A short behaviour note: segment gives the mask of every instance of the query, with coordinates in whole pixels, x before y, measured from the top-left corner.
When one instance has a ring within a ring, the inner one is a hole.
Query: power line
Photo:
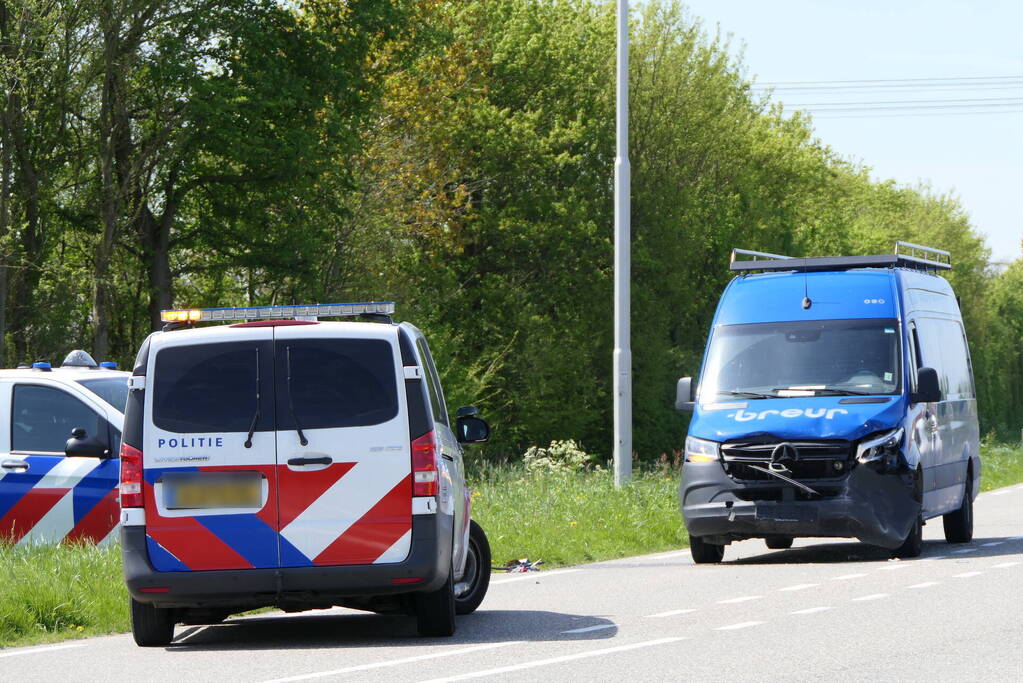
[[[981,103],[1014,103],[1023,102],[1023,98],[1016,98],[1002,97],[1000,98],[964,98],[933,100],[893,100],[850,102],[827,102],[805,103],[783,103],[789,107],[839,106],[893,105],[940,104]],[[977,106],[992,106],[987,104]]]
[[[1017,75],[983,76],[977,77],[929,78],[893,79],[847,80],[815,81],[804,81],[772,82],[761,84],[762,87],[810,85],[862,84],[893,83],[922,83],[926,82],[935,83],[969,82],[984,81],[1017,80],[1023,79],[1023,74]]]
[[[891,118],[908,117],[964,116],[983,116],[990,115],[1023,114],[1023,109],[1012,109],[1008,110],[980,111],[946,111],[894,112],[856,113],[841,113],[837,115],[828,115],[833,113],[825,111],[820,114],[812,112],[805,112],[812,114],[814,121],[827,120],[852,119]]]

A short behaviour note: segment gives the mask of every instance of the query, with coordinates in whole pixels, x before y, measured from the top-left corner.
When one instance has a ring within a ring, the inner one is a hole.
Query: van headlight
[[[685,441],[685,462],[703,463],[717,461],[719,458],[719,443],[688,436]]]
[[[889,465],[893,465],[895,457],[897,457],[901,449],[904,433],[904,429],[900,427],[880,434],[862,441],[857,447],[857,463],[864,464],[882,461]]]

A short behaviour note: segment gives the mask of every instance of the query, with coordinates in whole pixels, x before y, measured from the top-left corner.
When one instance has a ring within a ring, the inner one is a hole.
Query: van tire
[[[415,605],[418,633],[425,637],[451,637],[455,631],[455,602],[453,582],[453,572],[449,569],[447,578],[444,584],[436,590],[426,593],[420,593],[415,596]]]
[[[767,548],[774,550],[782,550],[791,548],[793,544],[793,537],[767,537],[765,541]]]
[[[722,561],[724,553],[724,546],[707,542],[700,537],[690,537],[690,547],[692,558],[695,564],[703,564],[718,563]]]
[[[141,647],[163,647],[169,645],[173,639],[175,622],[174,617],[174,610],[154,607],[153,605],[138,602],[134,598],[130,598],[130,612],[132,635],[137,645]]]
[[[466,556],[465,572],[461,581],[469,583],[469,588],[463,595],[455,597],[455,612],[459,615],[467,615],[475,611],[486,595],[490,583],[491,552],[488,540],[483,530],[474,520],[470,520],[469,527],[469,539]]]
[[[915,521],[902,545],[895,549],[892,554],[897,558],[905,559],[918,557],[922,551],[922,531],[923,523],[922,519],[919,515]]]
[[[969,543],[973,538],[973,525],[972,478],[967,477],[962,503],[959,509],[943,516],[944,535],[947,542],[952,544]]]

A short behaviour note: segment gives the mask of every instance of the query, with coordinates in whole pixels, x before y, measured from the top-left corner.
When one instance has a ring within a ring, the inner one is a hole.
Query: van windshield
[[[798,322],[779,322],[720,326],[713,331],[700,388],[701,401],[716,401],[731,397],[748,398],[859,394],[898,394],[901,385],[899,324],[897,320],[860,319]]]

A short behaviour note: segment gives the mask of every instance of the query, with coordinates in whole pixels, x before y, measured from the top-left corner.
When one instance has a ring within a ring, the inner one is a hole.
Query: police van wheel
[[[159,647],[169,645],[173,639],[175,622],[173,610],[157,608],[149,604],[141,603],[130,597],[130,613],[133,638],[138,646],[145,647]]]
[[[470,520],[469,533],[469,541],[467,549],[465,572],[461,581],[469,585],[465,592],[455,598],[455,610],[458,615],[465,615],[473,613],[482,601],[489,587],[491,560],[491,552],[488,540],[483,530],[474,520]]]
[[[724,553],[724,546],[707,542],[700,537],[690,537],[690,547],[691,553],[694,563],[698,564],[711,563],[718,563],[722,561]]]
[[[944,535],[948,543],[969,543],[973,537],[973,503],[971,495],[972,489],[972,481],[968,478],[961,506],[958,510],[943,516]]]
[[[893,556],[899,558],[911,558],[918,557],[922,551],[922,518],[918,516],[909,533],[903,543],[893,552]]]
[[[793,537],[769,537],[765,539],[766,546],[770,549],[774,550],[787,549],[791,548],[793,544]]]
[[[455,602],[453,580],[453,572],[449,570],[447,581],[438,589],[428,593],[423,593],[416,595],[415,603],[417,622],[417,630],[421,636],[430,637],[448,637],[454,634],[455,628]]]

